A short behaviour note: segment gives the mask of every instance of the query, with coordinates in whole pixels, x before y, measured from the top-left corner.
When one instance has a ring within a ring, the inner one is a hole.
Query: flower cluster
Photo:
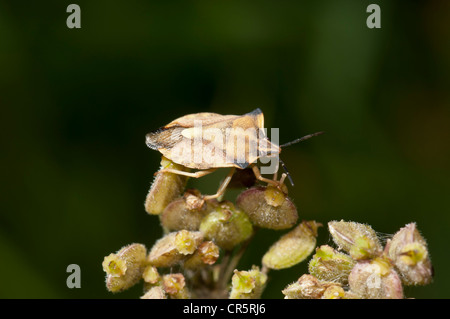
[[[328,222],[329,231],[339,251],[327,245],[319,246],[309,264],[309,273],[300,277],[297,282],[291,284],[283,290],[283,294],[290,299],[302,299],[306,298],[317,299],[321,298],[330,299],[340,298],[391,299],[403,299],[403,285],[425,285],[431,282],[433,273],[426,242],[417,229],[415,223],[411,223],[400,229],[392,238],[388,239],[384,249],[375,231],[368,225],[353,222],[337,221]]]
[[[148,249],[144,244],[131,244],[104,258],[102,267],[106,273],[106,287],[111,292],[121,292],[143,281],[144,289],[141,298],[150,299],[222,298],[239,299],[252,299],[261,297],[268,279],[269,271],[289,268],[303,261],[317,249],[309,264],[309,274],[301,276],[298,281],[287,286],[282,292],[288,298],[403,298],[402,285],[425,284],[431,282],[432,272],[426,243],[417,230],[415,224],[408,224],[393,236],[383,248],[371,226],[350,222],[330,222],[327,227],[340,251],[326,245],[316,248],[317,229],[322,225],[315,221],[299,221],[296,207],[287,194],[284,178],[268,185],[254,185],[256,179],[245,170],[240,170],[232,182],[248,187],[240,193],[234,202],[203,196],[198,190],[185,189],[188,177],[166,171],[156,174],[145,202],[145,209],[149,214],[158,216],[165,234]],[[240,270],[236,268],[249,243],[259,228],[278,230],[287,230],[266,252],[260,261],[249,270]],[[161,163],[161,169],[188,170],[163,157]]]

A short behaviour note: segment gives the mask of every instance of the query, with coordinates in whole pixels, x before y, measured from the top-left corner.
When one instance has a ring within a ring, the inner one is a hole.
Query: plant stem
[[[254,235],[254,232],[251,237],[246,240],[241,246],[238,252],[232,257],[224,271],[221,275],[219,279],[219,286],[218,284],[219,289],[225,289],[227,284],[229,281],[231,277],[233,272],[244,253]]]

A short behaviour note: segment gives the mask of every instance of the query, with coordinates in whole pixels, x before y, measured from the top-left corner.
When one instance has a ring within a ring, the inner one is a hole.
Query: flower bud
[[[159,267],[170,267],[188,258],[188,256],[194,253],[198,246],[203,240],[203,235],[199,232],[193,232],[182,230],[183,231],[169,233],[155,243],[150,252],[148,257],[148,261],[152,266]]]
[[[195,252],[190,258],[185,261],[184,266],[185,269],[193,269],[204,266],[208,265],[212,265],[216,262],[219,257],[219,248],[216,244],[211,241],[208,241],[201,243]]]
[[[176,248],[180,254],[185,255],[189,255],[193,254],[203,239],[200,233],[198,232],[191,232],[186,230],[182,230],[178,232],[177,231],[175,238],[175,244]]]
[[[163,286],[166,293],[173,299],[188,299],[190,298],[190,294],[187,288],[185,283],[185,279],[183,275],[179,273],[175,274],[170,274],[163,276]]]
[[[347,290],[346,292],[345,290],[345,295],[343,299],[360,299],[362,298],[358,295],[349,290]]]
[[[102,265],[105,272],[107,273],[106,282],[107,289],[111,292],[117,292],[125,290],[133,286],[142,278],[142,274],[146,264],[146,249],[144,245],[140,244],[132,244],[124,247],[115,254],[111,254],[105,258]]]
[[[255,299],[260,298],[265,286],[267,279],[267,275],[261,272],[258,267],[254,267],[249,271],[242,271],[234,270],[234,274],[232,278],[232,285],[230,294],[229,299]]]
[[[145,201],[145,209],[147,213],[155,215],[161,214],[167,205],[175,199],[179,197],[185,187],[188,177],[182,175],[164,172],[165,173],[158,173],[155,177]],[[163,156],[161,162],[161,169],[174,169],[184,171],[188,171],[189,169],[173,162]]]
[[[342,298],[343,290],[338,283],[328,282],[322,282],[318,280],[318,279],[311,275],[305,274],[300,277],[297,281],[287,286],[282,292],[285,296],[285,299],[319,299],[323,298],[332,299]],[[327,289],[329,291],[326,293]]]
[[[211,240],[220,247],[226,250],[232,250],[235,246],[249,238],[252,235],[253,229],[252,225],[247,215],[243,211],[236,209],[232,203],[227,201],[224,201],[203,219],[200,226],[200,231],[206,239]]]
[[[167,299],[167,297],[163,287],[159,286],[152,286],[144,295],[139,298],[142,299]]]
[[[368,259],[379,256],[382,252],[382,246],[374,230],[368,225],[354,222],[336,221],[328,223],[330,233],[332,236],[334,241],[339,248],[349,253],[352,258],[356,260]]]
[[[315,249],[317,251],[309,263],[309,273],[322,281],[331,281],[340,283],[346,285],[348,281],[348,277],[352,269],[356,262],[349,256],[343,253],[337,251],[331,247],[326,245],[323,245]]]
[[[145,269],[142,276],[145,282],[150,284],[154,284],[158,283],[161,279],[161,277],[158,272],[156,267],[149,265],[145,268]]]
[[[202,219],[218,205],[216,199],[204,201],[200,193],[196,190],[187,190],[181,199],[180,198],[168,204],[160,216],[161,223],[164,228],[169,231],[185,230],[198,231],[201,223]]]
[[[277,230],[290,228],[295,225],[298,219],[298,214],[295,206],[288,196],[277,188],[272,186],[265,187],[256,187],[243,191],[238,197],[236,203],[239,208],[246,212],[252,222],[255,226]]]
[[[299,263],[308,257],[314,249],[316,244],[317,228],[322,225],[314,221],[303,221],[302,223],[286,234],[282,236],[279,240],[272,245],[263,257],[262,262],[265,267],[272,269],[282,269],[291,267]]]
[[[364,299],[403,299],[403,288],[400,278],[387,259],[381,258],[376,258],[370,261],[360,261],[354,266],[348,278],[350,290],[351,292]]]
[[[106,257],[105,256],[103,263],[102,262],[103,269],[107,274],[108,275],[112,277],[120,277],[124,275],[125,275],[127,269],[127,265],[125,260],[120,258],[119,256],[113,253]]]
[[[410,223],[398,231],[388,243],[385,249],[388,255],[392,260],[399,273],[404,284],[409,285],[422,285],[429,284],[432,279],[433,271],[426,242],[417,229],[415,223]]]
[[[346,299],[346,293],[342,287],[341,286],[333,285],[332,285],[325,290],[322,296],[322,299]]]

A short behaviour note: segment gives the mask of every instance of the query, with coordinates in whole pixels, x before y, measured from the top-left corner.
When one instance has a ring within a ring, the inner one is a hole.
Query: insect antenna
[[[282,168],[283,166],[283,169],[285,172],[292,186],[294,186],[294,183],[292,178],[291,177],[291,176],[288,171],[286,166],[282,160],[281,159],[280,157],[279,159],[279,163],[280,161]]]
[[[323,131],[319,132],[318,132],[304,136],[293,141],[280,145],[280,147],[284,147],[289,146],[293,144],[295,144],[308,139],[315,136],[320,135],[324,133]]]

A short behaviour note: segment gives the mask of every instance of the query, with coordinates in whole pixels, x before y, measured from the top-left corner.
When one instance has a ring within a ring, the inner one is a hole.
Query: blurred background
[[[449,298],[450,170],[450,1],[429,1],[262,1],[254,3],[243,1],[75,1],[81,8],[81,29],[68,29],[66,7],[74,1],[37,1],[24,4],[1,0],[0,5],[0,108],[1,112],[0,157],[0,270],[2,274],[0,298],[137,298],[142,292],[141,284],[116,296],[106,291],[101,263],[104,257],[133,242],[145,243],[149,248],[162,233],[158,218],[146,214],[143,204],[155,171],[159,168],[160,154],[145,147],[145,134],[185,114],[208,111],[224,114],[244,114],[258,107],[264,111],[266,127],[280,127],[280,144],[316,131],[326,131],[322,135],[283,150],[282,157],[297,184],[288,191],[299,210],[300,218],[322,222],[344,219],[369,224],[383,236],[394,233],[407,223],[414,222],[428,242],[435,273],[434,282],[430,286],[405,288],[405,296],[420,298]],[[308,270],[305,262],[288,270],[273,271],[263,298],[282,298],[281,290]],[[258,264],[266,249],[285,232],[262,230],[250,247],[238,268],[245,269]],[[366,28],[367,7],[372,2],[381,6],[381,29]],[[225,170],[189,184],[210,193],[214,192]],[[81,289],[69,289],[66,285],[68,264],[78,264],[81,268]],[[327,229],[319,229],[318,244],[332,244]]]

